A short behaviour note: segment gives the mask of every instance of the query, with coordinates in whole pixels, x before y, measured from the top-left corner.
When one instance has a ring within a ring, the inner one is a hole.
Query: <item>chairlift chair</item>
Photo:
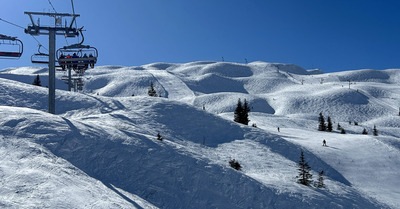
[[[58,63],[63,69],[72,67],[73,70],[84,70],[88,69],[88,67],[94,68],[94,66],[97,62],[98,50],[94,47],[77,44],[78,45],[74,45],[66,46],[57,50]],[[72,56],[70,57],[72,58],[67,58],[68,55]],[[72,57],[75,53],[76,57]]]
[[[33,54],[31,57],[31,62],[35,64],[47,64],[48,66],[49,62],[49,54],[44,53],[40,52],[40,47],[41,49],[42,45],[39,45],[38,52],[38,53]]]
[[[83,38],[82,28],[78,30],[80,32],[82,37],[82,41],[80,43],[67,46],[64,46],[64,47],[57,50],[56,55],[57,56],[59,65],[64,69],[67,68],[71,68],[75,71],[81,72],[86,70],[89,66],[94,69],[94,65],[97,63],[98,51],[96,48],[88,45],[83,45],[84,37]],[[68,58],[67,57],[68,55],[72,57]],[[71,56],[76,55],[75,58]]]
[[[23,45],[22,41],[16,38],[17,37],[12,37],[1,34],[0,35],[0,58],[7,59],[18,59],[22,56],[23,52]]]

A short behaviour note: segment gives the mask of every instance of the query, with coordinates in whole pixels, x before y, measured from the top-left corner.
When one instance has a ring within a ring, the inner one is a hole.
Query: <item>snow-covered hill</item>
[[[0,205],[5,207],[94,208],[399,208],[400,136],[399,108],[400,104],[400,69],[379,71],[362,70],[324,74],[316,70],[305,70],[299,66],[288,64],[257,62],[246,64],[218,62],[195,62],[182,64],[156,63],[138,67],[102,66],[87,71],[84,77],[84,93],[66,92],[67,86],[61,81],[62,73],[57,73],[56,115],[47,114],[47,88],[30,85],[38,73],[43,86],[47,85],[47,69],[34,67],[10,68],[0,71],[0,171],[1,181]],[[323,169],[326,189],[306,187],[296,183],[297,164],[302,150],[313,171],[314,180]],[[251,107],[250,124],[256,124],[257,128],[233,123],[233,112],[239,98],[247,100]],[[317,132],[319,112],[331,117],[335,128],[339,122],[348,134]],[[229,167],[228,161],[234,158],[242,164],[243,170],[237,171]],[[151,81],[160,97],[153,98],[146,95]],[[380,136],[371,136],[375,124]],[[365,127],[370,135],[360,135]],[[156,140],[158,132],[163,137],[163,141]],[[328,147],[321,146],[324,138]]]

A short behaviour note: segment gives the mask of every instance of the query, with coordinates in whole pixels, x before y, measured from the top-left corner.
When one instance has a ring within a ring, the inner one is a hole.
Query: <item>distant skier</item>
[[[279,127],[277,128],[278,132],[280,132],[280,128]]]
[[[328,146],[326,144],[326,140],[324,138],[323,142],[323,146]]]

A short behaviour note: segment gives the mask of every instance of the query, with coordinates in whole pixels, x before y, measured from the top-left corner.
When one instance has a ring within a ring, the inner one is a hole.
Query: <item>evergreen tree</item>
[[[304,185],[309,186],[311,186],[310,185],[312,181],[312,175],[310,172],[311,168],[305,160],[304,156],[303,151],[301,151],[300,162],[299,160],[298,167],[299,175],[296,177],[298,178],[297,182]]]
[[[324,180],[323,176],[323,172],[322,170],[319,174],[318,179],[317,188],[325,188]]]
[[[340,130],[338,131],[342,130],[342,128],[338,122],[337,129],[338,130]]]
[[[234,115],[234,121],[240,123],[247,125],[249,125],[248,124],[250,120],[248,118],[248,114],[250,111],[250,109],[246,100],[245,98],[243,106],[240,98],[239,98],[236,109],[235,108]]]
[[[41,82],[39,76],[39,75],[37,75],[32,84],[37,86],[41,86]]]
[[[242,168],[242,167],[238,161],[234,159],[233,159],[229,161],[230,166],[235,169],[237,170],[241,170]]]
[[[328,132],[332,132],[333,129],[332,126],[331,118],[328,116],[327,121],[328,125],[327,123],[327,130]]]
[[[157,135],[157,140],[158,140],[162,141],[163,139],[160,134],[159,132]]]
[[[245,98],[244,101],[243,108],[242,119],[242,123],[246,125],[248,125],[248,124],[250,120],[248,118],[248,114],[250,111],[250,107],[249,107],[247,102]]]
[[[151,82],[148,92],[148,95],[153,97],[157,97],[158,96],[154,88],[153,82]]]
[[[319,123],[318,130],[321,131],[326,131],[326,126],[324,118],[322,114],[322,112],[320,112],[319,117]]]
[[[376,125],[374,125],[373,131],[373,135],[376,136],[378,136],[378,132],[376,128]]]
[[[362,134],[367,135],[368,133],[366,129],[364,127]]]
[[[238,101],[237,106],[234,112],[234,121],[240,123],[241,123],[241,115],[243,111],[243,108],[242,103],[239,97]]]
[[[346,134],[346,132],[342,127],[341,132],[341,134]]]

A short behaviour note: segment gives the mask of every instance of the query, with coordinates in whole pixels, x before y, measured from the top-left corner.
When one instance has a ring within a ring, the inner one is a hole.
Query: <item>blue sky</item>
[[[244,63],[246,58],[249,62],[256,61],[292,63],[307,69],[319,68],[326,72],[360,69],[366,68],[377,69],[400,68],[400,1],[356,0],[281,0],[277,1],[263,0],[118,0],[111,1],[92,0],[74,0],[75,12],[81,15],[77,20],[78,27],[82,26],[86,29],[85,36],[85,43],[96,47],[99,51],[98,65],[112,65],[135,66],[158,62],[183,63],[204,60],[221,61],[223,56],[225,61]],[[15,1],[7,0],[2,2],[0,9],[0,18],[14,23],[23,27],[27,26],[30,20],[24,11],[53,12],[48,0],[21,0]],[[24,43],[24,53],[20,60],[8,60],[0,59],[0,69],[8,67],[31,66],[30,56],[37,51],[37,42],[30,36],[24,33],[22,29],[0,21],[0,34],[18,36]],[[56,11],[62,13],[72,13],[71,0],[50,0]],[[78,42],[77,38],[67,39],[62,36],[57,36],[57,47]],[[45,36],[36,37],[47,49],[49,39]]]

